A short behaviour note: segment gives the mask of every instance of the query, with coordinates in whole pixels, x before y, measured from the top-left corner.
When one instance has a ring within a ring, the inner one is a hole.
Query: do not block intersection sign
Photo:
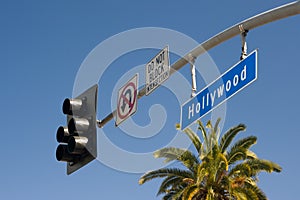
[[[169,51],[169,47],[167,46],[159,52],[151,61],[146,64],[146,93],[144,94],[148,95],[161,85],[161,84],[169,78],[170,74],[170,68]]]
[[[181,129],[183,130],[194,122],[207,114],[215,108],[244,88],[253,82],[257,79],[257,50],[255,50],[244,59],[232,67],[223,74],[213,82],[199,92],[196,96],[189,100],[181,106]]]

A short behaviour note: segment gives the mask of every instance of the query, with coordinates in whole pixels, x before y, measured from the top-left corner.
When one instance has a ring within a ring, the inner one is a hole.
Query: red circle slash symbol
[[[121,119],[123,119],[129,116],[134,107],[136,100],[137,93],[135,84],[132,82],[131,82],[127,84],[122,91],[120,97],[119,96],[118,109],[118,114]]]

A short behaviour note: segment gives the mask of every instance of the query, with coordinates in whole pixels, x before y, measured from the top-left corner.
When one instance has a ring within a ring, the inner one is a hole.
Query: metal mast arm
[[[300,1],[297,1],[275,8],[252,17],[241,22],[223,31],[204,42],[189,52],[182,58],[177,61],[173,64],[171,66],[170,76],[175,72],[180,69],[189,62],[189,57],[191,56],[195,58],[212,48],[235,36],[240,34],[241,32],[239,28],[241,25],[246,30],[250,30],[268,23],[295,15],[300,14]],[[102,120],[97,122],[98,127],[101,128],[109,121],[112,119],[116,112],[116,109]],[[140,90],[138,94],[138,99],[145,95],[146,89],[145,87]]]

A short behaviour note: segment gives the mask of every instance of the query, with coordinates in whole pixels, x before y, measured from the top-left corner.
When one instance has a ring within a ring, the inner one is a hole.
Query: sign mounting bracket
[[[241,34],[242,49],[241,47],[242,52],[240,58],[240,60],[242,60],[247,57],[247,46],[246,39],[247,33],[250,31],[246,29],[245,30],[242,24],[240,26],[239,24],[239,29],[241,33],[240,36]]]

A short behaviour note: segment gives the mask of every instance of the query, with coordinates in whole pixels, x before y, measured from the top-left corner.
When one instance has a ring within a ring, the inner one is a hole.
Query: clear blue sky
[[[156,194],[160,181],[155,181],[139,186],[138,179],[143,174],[124,172],[125,166],[145,166],[145,160],[136,161],[119,156],[106,149],[105,145],[99,146],[99,159],[110,157],[119,166],[110,168],[106,163],[96,160],[69,177],[65,172],[65,164],[56,161],[55,151],[58,144],[55,138],[57,126],[65,124],[65,117],[62,113],[61,106],[64,98],[71,96],[78,71],[91,51],[104,41],[116,34],[136,28],[151,27],[165,28],[180,32],[200,43],[223,30],[249,17],[289,2],[285,0],[271,1],[215,1],[113,1],[64,1],[58,0],[46,1],[30,0],[26,1],[2,0],[0,4],[0,33],[1,143],[0,198],[13,200],[22,199],[75,199],[160,199]],[[299,100],[299,54],[300,16],[295,16],[260,27],[249,32],[247,39],[249,52],[259,48],[259,65],[258,80],[230,99],[227,103],[227,111],[223,130],[240,123],[245,123],[248,127],[245,135],[258,135],[258,142],[253,148],[259,157],[275,161],[284,168],[281,174],[261,174],[259,184],[271,200],[295,199],[298,194],[300,176],[298,166],[300,162],[298,144],[300,139],[299,116],[300,111]],[[171,140],[178,135],[173,126],[180,119],[180,103],[176,100],[176,95],[165,88],[160,88],[148,97],[140,99],[137,112],[131,119],[143,129],[137,129],[141,135],[130,136],[122,128],[127,128],[127,123],[115,129],[113,121],[109,122],[99,134],[104,135],[115,145],[129,154],[151,152],[168,145]],[[133,68],[144,65],[160,50],[146,49],[132,51],[118,57],[107,67],[100,62],[111,56],[105,54],[97,55],[97,67],[106,69],[99,81],[98,118],[102,119],[116,107],[116,89],[127,80],[122,75],[127,74],[129,78],[134,75]],[[235,37],[208,52],[220,72],[224,72],[239,60],[240,52],[240,37]],[[162,104],[154,108],[156,124],[166,119],[162,128],[152,136],[148,111],[153,104]],[[206,85],[200,75],[197,83],[200,90]],[[189,81],[188,64],[181,72]],[[117,51],[119,46],[107,49],[107,54]],[[169,43],[171,52],[181,47]],[[174,63],[179,57],[173,54],[169,62]],[[139,84],[144,84],[144,76],[140,74]],[[143,39],[149,43],[152,39],[151,34]],[[163,48],[168,43],[163,41],[157,45]],[[163,106],[165,112],[158,114]],[[135,39],[126,42],[134,44]],[[163,160],[157,160],[159,166]],[[202,120],[208,120],[210,115]],[[185,91],[191,90],[186,86]],[[182,50],[186,47],[183,43]],[[188,99],[186,94],[184,101]]]

